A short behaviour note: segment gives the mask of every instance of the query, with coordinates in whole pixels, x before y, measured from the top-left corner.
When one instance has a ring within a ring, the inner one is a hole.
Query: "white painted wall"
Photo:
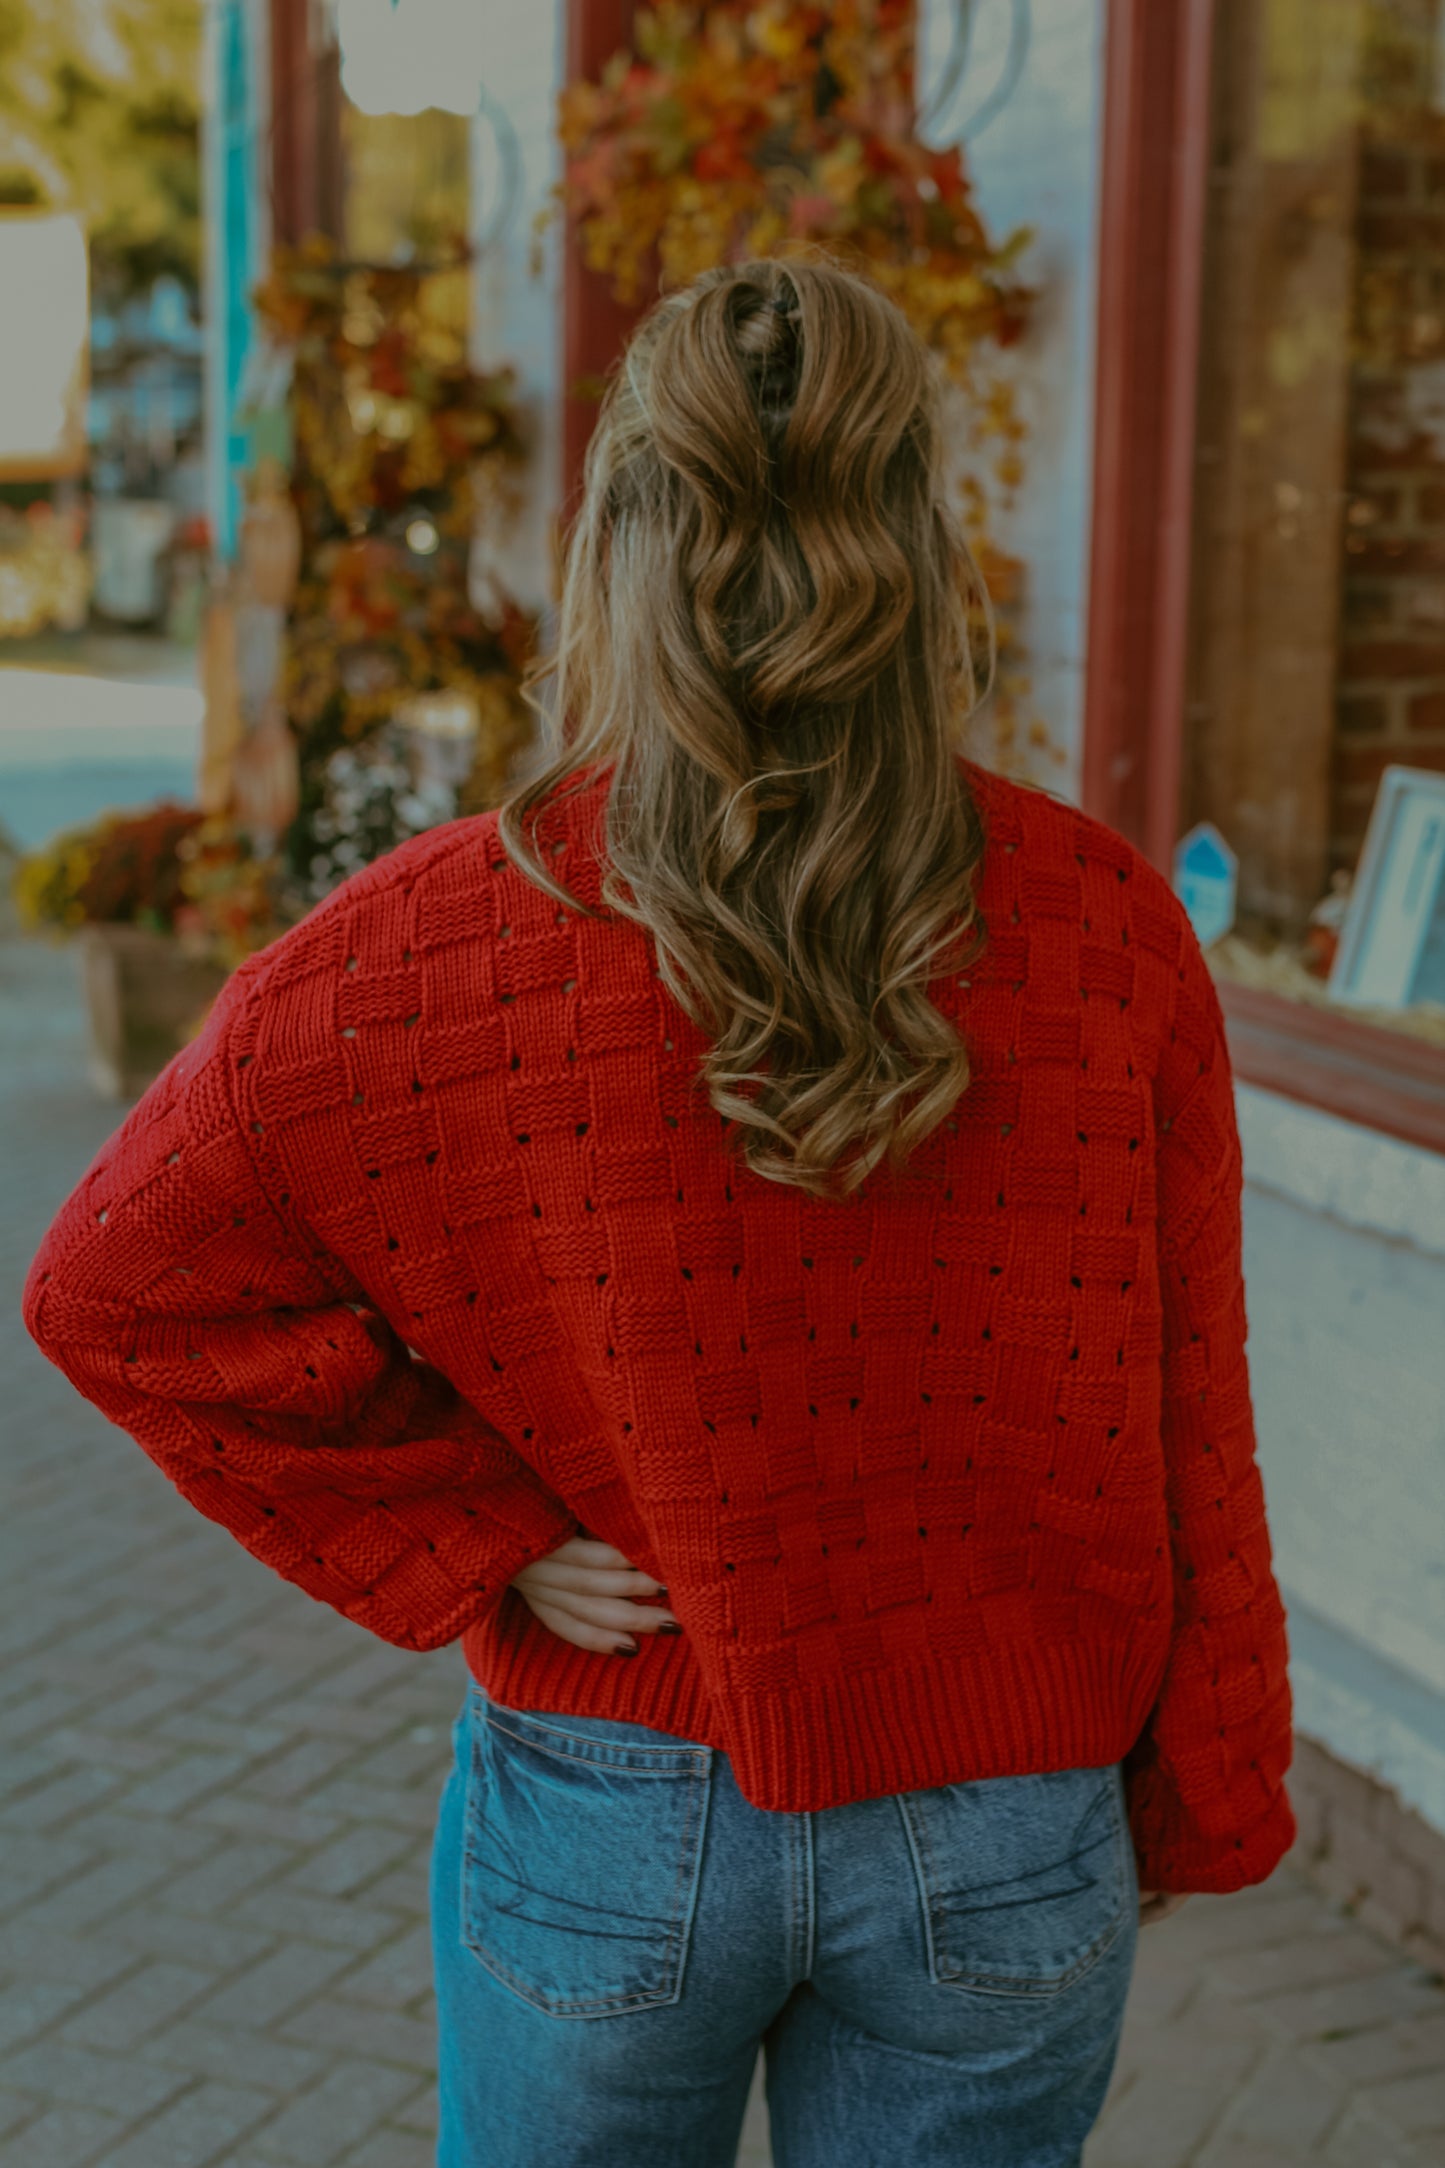
[[[476,281],[475,356],[483,367],[509,362],[519,371],[520,402],[533,442],[523,504],[511,531],[492,549],[477,552],[478,569],[493,564],[515,598],[530,608],[543,609],[553,600],[552,535],[561,486],[561,449],[558,406],[561,375],[561,308],[559,228],[550,229],[543,244],[540,271],[533,271],[534,222],[561,170],[556,120],[564,51],[564,0],[543,0],[522,9],[505,0],[476,0],[483,21],[484,87],[500,112],[501,131],[510,134],[520,169],[521,190],[498,238],[481,256]],[[484,109],[474,126],[473,239],[478,242],[492,225],[505,175],[497,124]]]
[[[989,231],[1000,237],[1025,224],[1037,234],[1022,269],[1039,293],[1029,332],[1012,360],[1028,429],[1025,482],[1013,512],[998,522],[998,539],[1026,564],[1023,639],[1035,711],[1064,755],[1062,765],[1043,759],[1034,764],[1035,780],[1076,797],[1080,786],[1093,422],[1099,142],[1102,89],[1104,9],[1099,0],[974,0],[968,66],[948,106],[930,114],[929,135],[939,145],[961,140]],[[961,0],[921,0],[920,105],[927,112],[937,96]],[[1021,25],[1029,38],[1022,70],[1006,104],[977,130],[969,122],[999,85]]]
[[[1254,1088],[1241,1085],[1238,1096],[1246,1172],[1245,1245],[1252,1385],[1276,1568],[1288,1610],[1297,1726],[1342,1759],[1375,1773],[1439,1830],[1445,1826],[1445,1159]]]

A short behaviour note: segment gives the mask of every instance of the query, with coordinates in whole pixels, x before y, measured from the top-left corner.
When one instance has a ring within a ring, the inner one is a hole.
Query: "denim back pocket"
[[[896,1795],[919,1888],[931,1980],[938,1985],[998,1994],[1048,1995],[1066,1988],[1088,1971],[1116,1939],[1138,1897],[1124,1802],[1122,1769],[1112,1766],[957,1783]]]
[[[699,1881],[712,1750],[692,1743],[641,1743],[642,1726],[586,1720],[596,1733],[572,1728],[566,1715],[511,1710],[475,1694],[461,1898],[463,1940],[487,1970],[522,1999],[554,2016],[604,2016],[678,2000]]]

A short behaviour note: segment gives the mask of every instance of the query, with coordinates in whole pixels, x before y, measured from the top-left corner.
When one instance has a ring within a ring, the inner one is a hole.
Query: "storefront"
[[[1401,1929],[1426,1925],[1445,1943],[1445,1377],[1439,1368],[1445,1292],[1445,839],[1445,745],[1445,19],[1436,0],[923,0],[917,103],[931,142],[962,141],[984,219],[1001,233],[1026,222],[1035,306],[1010,368],[1026,432],[1022,477],[998,537],[1023,570],[1012,618],[1036,726],[1015,739],[1013,764],[1121,829],[1163,868],[1198,830],[1232,899],[1213,950],[1235,1058],[1246,1159],[1253,1374],[1278,1567],[1291,1609],[1305,1834],[1329,1838],[1334,1876]],[[470,84],[474,291],[478,359],[514,365],[533,443],[524,508],[505,548],[512,589],[539,607],[551,592],[555,522],[574,482],[592,411],[574,387],[607,369],[631,320],[562,224],[532,229],[561,169],[556,100],[566,81],[593,77],[630,32],[628,0],[518,10],[481,0],[458,14],[457,78]],[[285,124],[274,114],[271,201],[282,232],[339,216],[324,151],[347,56],[328,28],[307,62],[334,88],[307,104],[294,98],[301,11],[270,0],[271,98],[286,66]]]
[[[1445,1441],[1437,1321],[1445,1304],[1445,1059],[1438,842],[1445,764],[1445,518],[1438,403],[1445,343],[1445,31],[1438,8],[1378,0],[1188,0],[1166,9],[1114,0],[1106,27],[1100,196],[1096,424],[1083,801],[1164,863],[1194,823],[1212,821],[1238,855],[1239,929],[1213,951],[1233,1047],[1245,1152],[1252,1367],[1279,1572],[1290,1603],[1299,1730],[1345,1764],[1378,1775],[1434,1832],[1445,1830]],[[1307,1751],[1300,1780],[1331,1803],[1340,1886],[1367,1888],[1390,1917],[1426,1912],[1443,1931],[1437,1851],[1433,1897],[1400,1864],[1399,1845],[1427,1859],[1411,1824],[1375,1806],[1382,1841],[1360,1835],[1364,1796]],[[1412,891],[1413,926],[1388,925],[1386,899],[1345,927],[1356,961],[1376,949],[1353,1001],[1330,997],[1342,976],[1321,977],[1339,927],[1325,900],[1372,871],[1361,851],[1383,779],[1395,768],[1422,812],[1408,831],[1372,839],[1374,886]],[[1401,965],[1415,990],[1385,983]]]

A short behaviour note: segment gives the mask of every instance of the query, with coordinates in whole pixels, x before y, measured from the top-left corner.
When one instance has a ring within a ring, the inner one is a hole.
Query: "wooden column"
[[[1100,214],[1094,477],[1082,796],[1088,810],[1125,833],[1158,865],[1167,867],[1177,833],[1188,600],[1201,259],[1208,166],[1208,97],[1214,0],[1108,0]]]
[[[274,241],[293,246],[313,232],[340,238],[342,199],[339,56],[334,44],[323,43],[318,34],[320,15],[312,0],[269,0],[271,120],[270,124],[271,220]]]
[[[602,380],[643,310],[638,306],[625,306],[614,300],[608,279],[584,265],[579,241],[569,216],[563,241],[562,342],[563,517],[574,509],[581,482],[582,464],[597,414],[597,400],[586,392]],[[608,58],[629,41],[636,0],[567,0],[566,80],[595,77]]]

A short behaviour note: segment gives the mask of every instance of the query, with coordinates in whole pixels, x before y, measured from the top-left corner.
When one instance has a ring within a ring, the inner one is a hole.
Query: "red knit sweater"
[[[504,859],[491,815],[437,829],[370,868],[236,974],[206,1027],[136,1106],[58,1216],[27,1281],[25,1318],[40,1347],[208,1514],[274,1570],[390,1642],[424,1650],[461,1636],[472,1673],[503,1703],[632,1719],[725,1749],[744,1795],[761,1808],[807,1810],[913,1787],[1128,1759],[1131,1826],[1145,1886],[1224,1891],[1265,1878],[1292,1841],[1288,1656],[1252,1434],[1240,1261],[1240,1160],[1221,1014],[1196,939],[1166,883],[1119,838],[1066,805],[969,769],[989,834],[979,899],[990,938],[978,963],[930,988],[971,1046],[973,1081],[899,1181],[879,1170],[850,1202],[818,1201],[740,1169],[693,1074],[702,1039],[659,982],[650,938],[629,920],[564,911]],[[629,1664],[555,1638],[507,1583],[582,1528],[666,1583],[683,1636],[645,1636]],[[595,904],[604,767],[541,828],[563,881]]]

